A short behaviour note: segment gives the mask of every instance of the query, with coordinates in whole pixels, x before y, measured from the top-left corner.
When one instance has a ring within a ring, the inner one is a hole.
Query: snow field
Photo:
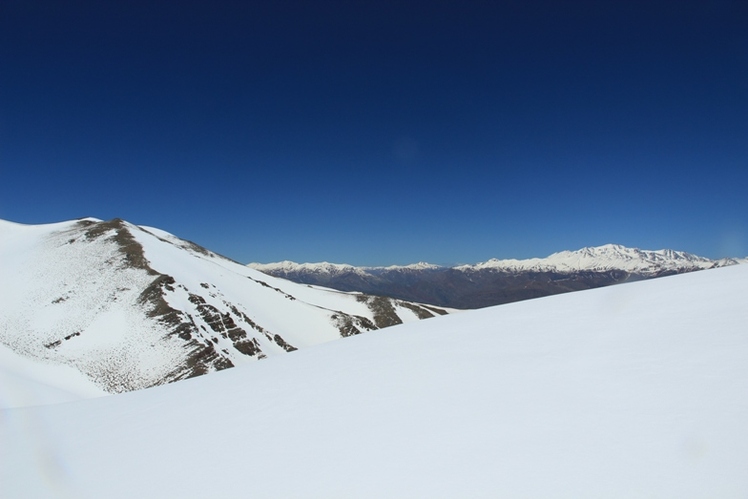
[[[748,433],[745,429],[748,407],[747,266],[735,266],[516,303],[398,326],[268,359],[262,362],[147,390],[65,404],[5,410],[0,421],[0,444],[8,457],[0,463],[0,496],[25,497],[319,497],[744,497],[748,490]]]

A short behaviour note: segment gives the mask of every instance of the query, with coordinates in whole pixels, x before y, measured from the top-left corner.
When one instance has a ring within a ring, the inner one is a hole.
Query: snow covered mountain
[[[276,272],[280,273],[285,272],[290,273],[294,272],[326,275],[336,275],[355,274],[363,276],[368,276],[372,274],[390,271],[409,271],[432,270],[441,269],[439,266],[423,262],[404,266],[370,267],[358,267],[346,264],[338,264],[326,262],[316,263],[298,263],[286,260],[280,262],[264,264],[258,263],[249,263],[248,267],[270,274]]]
[[[195,376],[371,330],[446,313],[440,309],[399,300],[314,288],[267,276],[158,229],[136,226],[121,220],[87,219],[33,227],[0,220],[0,356],[24,365],[30,362],[43,365],[41,370],[30,367],[23,372],[51,372],[41,383],[49,382],[49,378],[74,376],[64,365],[84,374],[100,389],[110,392],[128,391]]]
[[[325,263],[309,263],[299,264],[287,261],[267,264],[251,263],[250,267],[271,275],[307,284],[319,285],[345,291],[359,291],[461,309],[478,308],[566,292],[592,288],[623,282],[744,263],[747,259],[732,259],[712,260],[684,252],[669,250],[648,251],[611,244],[556,253],[546,258],[491,260],[479,264],[444,267],[423,263],[405,266],[377,267],[355,267],[350,265]]]
[[[0,411],[0,496],[18,498],[89,497],[210,497],[233,498],[422,497],[629,498],[633,497],[742,498],[748,494],[748,362],[748,306],[748,266],[741,265],[549,297],[410,323],[153,389],[75,402]]]
[[[681,273],[736,264],[741,260],[733,259],[713,260],[684,252],[665,249],[655,251],[630,248],[614,244],[609,244],[597,247],[588,247],[575,251],[564,251],[552,254],[548,257],[521,260],[509,259],[502,260],[494,259],[473,265],[466,265],[454,267],[459,270],[468,271],[491,269],[509,272],[545,272],[568,273],[591,271],[608,271],[615,270],[638,274],[642,276],[658,276],[664,273]]]

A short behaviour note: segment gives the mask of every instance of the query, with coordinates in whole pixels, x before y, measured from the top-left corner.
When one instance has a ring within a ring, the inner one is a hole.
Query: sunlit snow
[[[119,220],[104,222],[92,219],[43,225],[24,225],[0,221],[0,345],[38,365],[69,367],[87,375],[90,382],[109,392],[129,391],[231,366],[251,363],[264,358],[376,328],[384,326],[377,319],[378,309],[364,295],[306,286],[268,276],[158,229],[141,227]],[[433,315],[415,304],[384,298],[388,307],[386,320],[391,323],[420,320],[411,307],[426,315]],[[18,391],[10,385],[19,379],[8,374],[0,391],[0,407],[17,405],[7,393]],[[76,382],[67,390],[62,376],[54,386],[68,394],[81,393]],[[36,397],[36,403],[46,403],[45,397]],[[60,400],[56,394],[49,401]]]
[[[748,266],[735,266],[516,303],[412,323],[317,346],[242,367],[147,390],[62,404],[3,410],[0,414],[0,495],[4,497],[530,497],[745,497],[748,492],[748,329]]]

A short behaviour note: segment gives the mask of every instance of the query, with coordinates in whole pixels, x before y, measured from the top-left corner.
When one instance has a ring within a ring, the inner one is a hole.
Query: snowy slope
[[[267,276],[158,229],[139,227],[120,220],[104,221],[90,219],[30,227],[0,220],[0,345],[40,365],[70,366],[81,372],[100,388],[110,392],[127,391],[194,376],[386,326],[437,315],[444,311],[398,300],[312,288]]]
[[[81,372],[71,366],[41,362],[19,354],[0,344],[0,408],[20,407],[65,402],[106,395],[105,391],[97,386]]]
[[[7,410],[0,413],[0,497],[285,497],[525,497],[612,498],[619,497],[736,498],[748,495],[748,362],[748,266],[735,266],[526,301],[399,326],[174,384],[131,393],[64,404]]]

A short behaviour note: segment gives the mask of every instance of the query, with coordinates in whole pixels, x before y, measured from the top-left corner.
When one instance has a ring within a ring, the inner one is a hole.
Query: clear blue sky
[[[712,257],[748,255],[748,4],[744,1],[519,1],[337,2],[64,1],[4,0],[0,4],[0,218],[25,223],[43,223],[90,216],[156,226],[241,261],[328,261],[367,265],[405,264],[423,260],[443,264],[537,256],[611,242],[648,249],[673,248]]]

